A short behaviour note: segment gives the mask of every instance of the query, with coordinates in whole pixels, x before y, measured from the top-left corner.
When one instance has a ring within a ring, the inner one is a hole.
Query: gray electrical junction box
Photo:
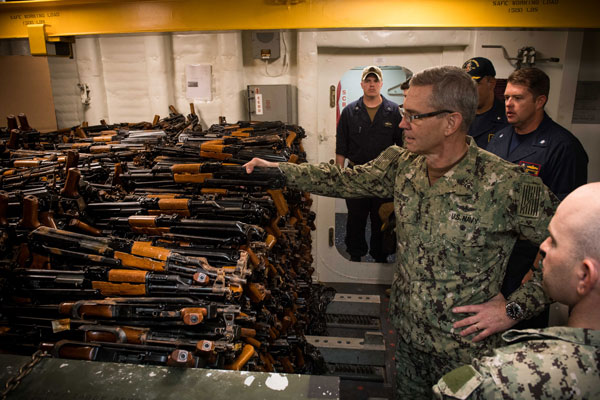
[[[247,89],[248,119],[254,121],[280,121],[289,124],[297,124],[297,91],[295,87],[291,85],[280,84],[282,85],[248,85]]]

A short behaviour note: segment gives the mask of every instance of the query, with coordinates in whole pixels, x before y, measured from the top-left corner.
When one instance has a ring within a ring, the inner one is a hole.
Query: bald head
[[[569,326],[600,329],[600,261],[600,247],[598,239],[600,231],[600,183],[592,183],[580,187],[567,196],[559,206],[548,227],[550,235],[541,245],[540,249],[543,256],[543,285],[546,292],[554,300],[570,306],[571,312],[569,319]]]
[[[582,259],[588,257],[600,261],[600,224],[600,182],[596,182],[581,186],[566,197],[559,206],[555,215],[555,219],[559,226],[555,226],[556,229],[568,230],[574,244],[573,249],[575,258]]]

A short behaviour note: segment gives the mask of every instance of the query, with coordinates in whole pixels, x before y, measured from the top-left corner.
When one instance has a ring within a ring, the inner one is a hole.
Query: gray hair
[[[410,81],[410,86],[432,86],[432,93],[429,101],[429,105],[436,110],[451,110],[460,113],[463,119],[461,129],[466,133],[475,116],[478,102],[478,96],[476,83],[473,80],[465,71],[458,67],[450,66],[441,66],[427,69],[415,74]]]

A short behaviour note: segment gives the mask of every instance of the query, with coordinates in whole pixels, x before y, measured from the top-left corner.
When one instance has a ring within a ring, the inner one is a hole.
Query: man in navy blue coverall
[[[361,80],[361,85],[364,95],[357,100],[347,105],[342,112],[337,128],[336,141],[336,164],[343,168],[346,158],[349,162],[349,166],[367,163],[375,158],[388,147],[395,144],[402,145],[402,129],[398,127],[401,120],[398,105],[380,94],[383,83],[381,69],[376,66],[370,66],[363,69]],[[381,228],[382,224],[378,211],[382,203],[393,201],[389,199],[368,198],[346,200],[348,211],[345,244],[352,261],[361,261],[361,257],[369,252],[376,262],[386,262],[388,254],[384,252]],[[371,232],[370,245],[368,248],[365,236],[365,229],[368,215],[371,219]]]
[[[546,186],[561,200],[578,187],[587,183],[587,172],[588,156],[578,139],[570,132],[555,122],[545,113],[544,108],[548,98],[550,82],[548,76],[538,68],[525,68],[514,71],[509,77],[505,93],[506,116],[510,125],[496,134],[488,145],[487,150],[511,162],[522,165],[528,173],[540,177]],[[506,277],[501,291],[505,297],[516,289],[525,275],[533,265],[538,248],[525,241],[517,241],[507,267]],[[547,312],[540,319],[527,321],[526,325],[516,326],[523,327],[541,328],[547,326]]]

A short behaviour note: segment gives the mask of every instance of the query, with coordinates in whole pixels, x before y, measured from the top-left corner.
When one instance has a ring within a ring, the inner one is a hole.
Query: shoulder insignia
[[[443,394],[449,396],[460,399],[465,399],[482,383],[483,379],[481,375],[470,365],[465,365],[455,369],[443,376],[438,383],[438,387]]]
[[[376,163],[381,162],[388,164],[393,162],[399,158],[401,154],[400,148],[397,146],[390,146],[385,150],[374,160]]]
[[[535,218],[539,217],[540,213],[540,206],[539,208],[541,194],[542,190],[542,186],[538,184],[528,184],[526,183],[521,186],[519,202],[518,207],[518,215],[524,217],[528,217]]]

